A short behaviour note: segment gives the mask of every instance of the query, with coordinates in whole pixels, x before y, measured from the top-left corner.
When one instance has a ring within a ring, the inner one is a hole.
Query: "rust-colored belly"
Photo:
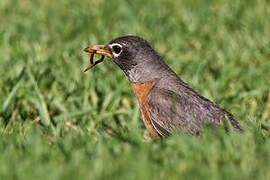
[[[148,109],[148,97],[152,88],[153,88],[154,84],[154,82],[147,82],[145,83],[132,83],[132,87],[138,99],[140,107],[141,112],[143,117],[143,121],[145,126],[149,133],[149,134],[152,138],[156,138],[160,136],[159,135],[152,124],[151,115]]]

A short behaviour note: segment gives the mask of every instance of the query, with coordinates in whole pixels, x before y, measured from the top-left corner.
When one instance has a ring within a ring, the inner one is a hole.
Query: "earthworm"
[[[84,72],[88,71],[90,69],[96,65],[102,62],[103,61],[105,56],[103,55],[100,57],[101,58],[96,61],[94,61],[94,58],[95,52],[91,53],[91,54],[88,66],[84,69]]]

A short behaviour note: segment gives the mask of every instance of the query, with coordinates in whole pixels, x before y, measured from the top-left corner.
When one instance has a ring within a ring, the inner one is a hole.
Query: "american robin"
[[[123,36],[115,39],[106,45],[97,45],[85,48],[85,51],[91,54],[91,64],[87,67],[85,71],[92,67],[103,60],[104,56],[111,58],[115,64],[117,64],[128,78],[138,99],[144,124],[149,133],[152,138],[169,136],[172,132],[177,131],[194,134],[200,134],[206,124],[213,124],[215,127],[225,125],[225,128],[232,127],[237,130],[242,130],[239,122],[235,119],[233,115],[208,99],[200,95],[181,79],[177,75],[164,61],[162,57],[155,51],[147,41],[140,37],[134,36]],[[101,59],[96,62],[93,62],[93,58],[94,54],[102,55]]]

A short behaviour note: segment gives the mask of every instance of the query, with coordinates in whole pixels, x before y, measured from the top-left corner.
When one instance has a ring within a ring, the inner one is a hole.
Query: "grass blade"
[[[47,107],[46,103],[44,99],[44,97],[41,92],[35,79],[33,75],[29,69],[27,72],[31,82],[32,82],[32,83],[34,87],[35,92],[37,96],[37,100],[35,102],[36,107],[37,105],[37,109],[38,109],[42,124],[46,126],[49,126],[51,121]]]
[[[16,96],[16,94],[18,90],[22,84],[23,76],[24,76],[25,68],[23,68],[19,75],[17,79],[17,82],[15,86],[14,86],[4,102],[2,108],[2,113],[5,114],[6,114],[9,108],[14,100]]]

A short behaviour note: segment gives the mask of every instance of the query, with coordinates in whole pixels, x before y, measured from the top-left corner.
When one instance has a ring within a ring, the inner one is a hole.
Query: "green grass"
[[[133,0],[128,1],[82,0],[78,1],[66,0],[0,0],[0,109],[1,113],[0,118],[0,179],[154,179],[270,179],[270,72],[270,3],[266,0],[220,0],[214,1],[179,0],[160,1]],[[91,44],[103,44],[118,36],[128,34],[140,35],[150,41],[165,58],[167,62],[181,77],[202,94],[217,102],[231,112],[239,119],[245,130],[242,134],[234,133],[230,134],[209,129],[200,138],[182,134],[173,136],[165,140],[145,142],[143,136],[144,131],[137,102],[126,78],[117,66],[108,60],[86,73],[81,72],[89,59],[82,49]]]

